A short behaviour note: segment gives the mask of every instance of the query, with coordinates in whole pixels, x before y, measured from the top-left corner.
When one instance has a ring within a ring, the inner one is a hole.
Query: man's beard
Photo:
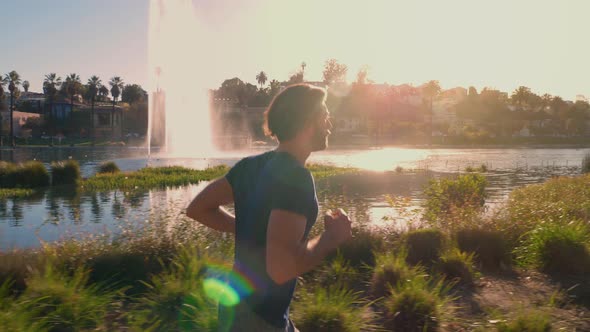
[[[312,143],[312,151],[319,151],[324,150],[327,148],[328,144],[328,138],[327,131],[319,128],[316,128],[313,138]]]

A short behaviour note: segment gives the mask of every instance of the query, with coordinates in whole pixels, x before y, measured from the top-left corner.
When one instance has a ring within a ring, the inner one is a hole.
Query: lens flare
[[[203,285],[205,293],[207,296],[225,306],[233,306],[237,305],[240,301],[240,297],[238,293],[228,284],[224,282],[214,278],[208,278],[204,280]]]

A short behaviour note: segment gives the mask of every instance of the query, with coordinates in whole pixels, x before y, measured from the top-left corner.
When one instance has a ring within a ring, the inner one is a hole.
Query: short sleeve
[[[271,209],[279,209],[288,211],[302,215],[307,216],[313,211],[314,186],[312,176],[306,168],[296,167],[284,171],[274,177],[271,182],[271,191],[270,204]]]
[[[243,169],[245,163],[244,160],[240,160],[239,162],[235,164],[225,176],[225,177],[232,188],[235,188],[236,183],[240,173],[242,173],[242,167]]]

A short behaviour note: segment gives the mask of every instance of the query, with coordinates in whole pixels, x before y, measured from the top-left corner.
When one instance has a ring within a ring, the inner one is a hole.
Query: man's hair
[[[295,136],[320,109],[321,104],[325,101],[327,95],[325,89],[307,84],[297,84],[289,86],[277,95],[273,100],[264,114],[265,124],[264,128],[267,135],[275,137],[281,142],[291,139]]]

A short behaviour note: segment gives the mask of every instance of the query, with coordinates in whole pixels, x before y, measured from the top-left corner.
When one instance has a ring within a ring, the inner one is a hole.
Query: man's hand
[[[344,210],[340,209],[334,210],[329,210],[324,217],[325,232],[329,237],[335,248],[352,237],[351,226],[351,221],[348,217]]]

